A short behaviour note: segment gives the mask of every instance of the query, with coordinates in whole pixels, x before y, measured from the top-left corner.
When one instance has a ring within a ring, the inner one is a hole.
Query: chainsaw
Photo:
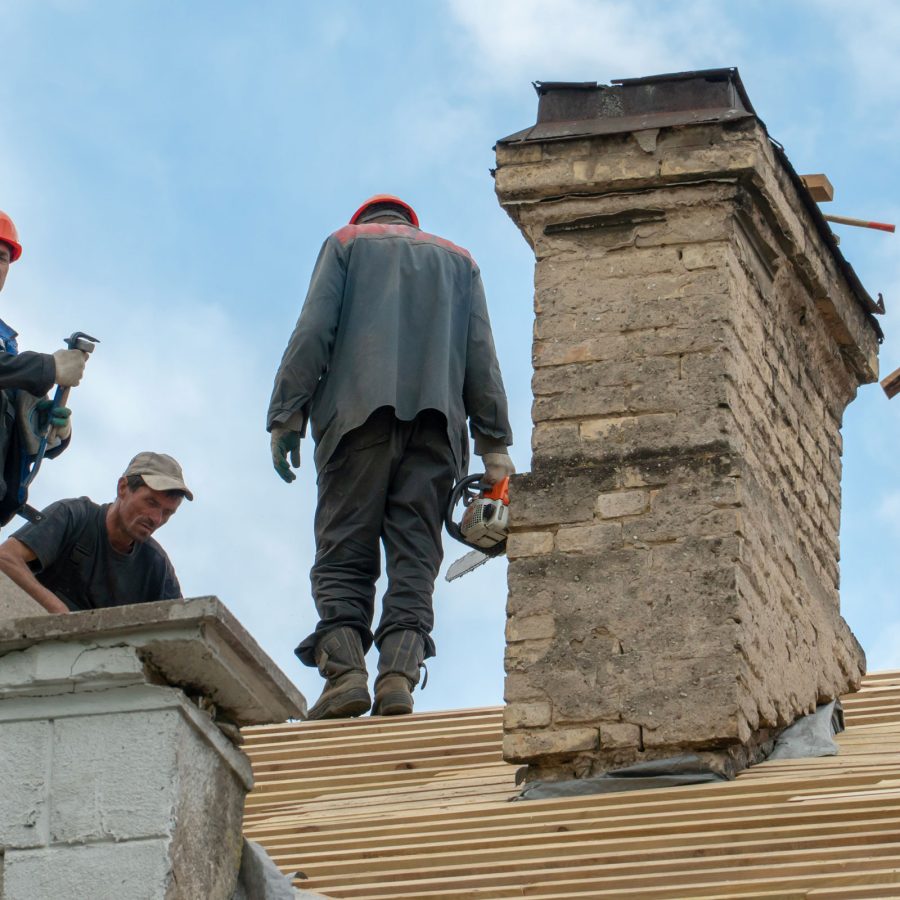
[[[449,534],[473,550],[454,562],[447,571],[446,580],[451,581],[464,575],[491,559],[505,553],[509,526],[509,477],[505,478],[492,485],[486,485],[481,481],[484,473],[468,476],[457,483],[451,492],[445,519],[446,528]],[[459,523],[455,522],[454,515],[461,500],[463,505],[463,513]]]

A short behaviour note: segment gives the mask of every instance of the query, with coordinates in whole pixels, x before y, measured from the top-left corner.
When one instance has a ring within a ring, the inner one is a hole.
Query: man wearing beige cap
[[[27,524],[0,546],[0,569],[51,614],[178,598],[183,595],[170,560],[151,535],[169,520],[184,499],[193,500],[177,460],[163,453],[143,452],[134,457],[118,481],[116,499],[110,504],[98,505],[86,497],[57,501],[44,510],[39,521]]]

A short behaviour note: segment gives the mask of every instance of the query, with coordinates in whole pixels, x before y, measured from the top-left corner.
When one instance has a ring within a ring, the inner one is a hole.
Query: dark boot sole
[[[329,699],[325,702],[315,706],[308,712],[307,720],[316,720],[357,717],[367,712],[371,706],[371,699],[367,691],[362,688],[353,688]]]
[[[384,716],[405,715],[413,713],[413,701],[410,693],[397,691],[386,694],[381,697],[376,697],[375,706],[372,714],[378,716]]]

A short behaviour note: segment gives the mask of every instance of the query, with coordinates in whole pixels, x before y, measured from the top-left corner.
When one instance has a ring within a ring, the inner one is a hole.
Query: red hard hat
[[[0,241],[9,245],[11,249],[11,255],[10,259],[13,263],[21,256],[22,248],[18,241],[18,235],[14,224],[8,215],[0,210]]]
[[[397,206],[406,211],[415,227],[419,227],[419,221],[415,212],[411,206],[401,199],[395,196],[386,194],[381,194],[371,197],[362,204],[352,216],[349,224],[357,224],[360,217],[366,210],[375,205],[380,204],[389,204]]]

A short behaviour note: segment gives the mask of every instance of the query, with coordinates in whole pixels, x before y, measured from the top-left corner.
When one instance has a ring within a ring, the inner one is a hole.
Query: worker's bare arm
[[[26,545],[14,538],[8,538],[0,547],[0,572],[4,573],[46,610],[51,613],[68,613],[69,609],[56,595],[39,583],[27,564],[36,559],[35,555]]]

